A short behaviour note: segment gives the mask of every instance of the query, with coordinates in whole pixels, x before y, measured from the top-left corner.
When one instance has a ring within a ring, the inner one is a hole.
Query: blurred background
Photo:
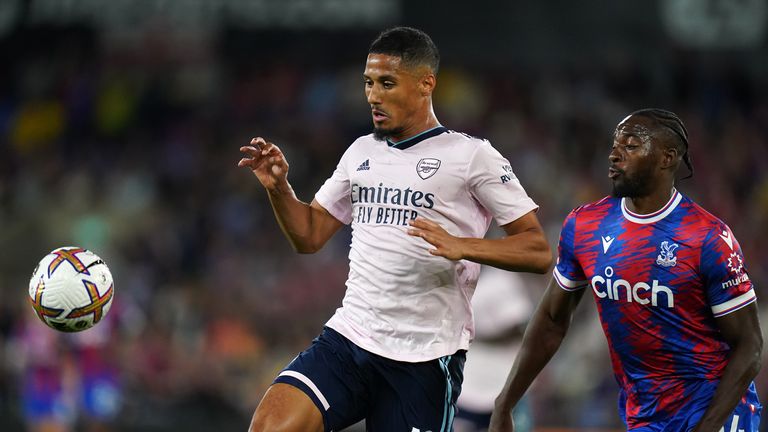
[[[443,55],[434,108],[444,126],[489,139],[509,160],[528,192],[542,206],[538,214],[554,247],[564,218],[573,207],[608,194],[607,161],[613,128],[627,113],[642,107],[663,107],[679,113],[689,129],[695,176],[679,183],[679,189],[729,224],[744,249],[751,278],[762,296],[768,273],[768,113],[768,5],[765,0],[551,1],[489,1],[315,0],[1,0],[0,11],[0,431],[245,431],[255,406],[277,372],[315,336],[342,301],[350,231],[339,233],[318,255],[295,255],[281,234],[262,188],[250,173],[236,167],[240,146],[259,134],[279,144],[289,158],[291,182],[301,198],[309,202],[351,141],[371,130],[370,112],[364,99],[362,73],[368,45],[381,29],[400,24],[422,28],[432,36]],[[528,398],[535,430],[619,430],[615,382],[591,297],[585,297],[566,343],[532,388]],[[111,314],[98,327],[78,335],[59,334],[39,323],[26,299],[28,279],[37,261],[52,249],[73,244],[93,250],[108,262],[117,285]],[[548,277],[530,279],[527,288],[536,301],[548,281]],[[768,370],[757,378],[764,402],[768,391]]]

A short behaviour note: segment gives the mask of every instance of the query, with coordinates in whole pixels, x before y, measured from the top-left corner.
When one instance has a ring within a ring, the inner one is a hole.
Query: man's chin
[[[620,198],[628,198],[630,199],[643,197],[649,195],[651,191],[648,188],[641,184],[632,183],[614,182],[611,193],[613,197]]]
[[[373,135],[374,139],[379,141],[383,141],[397,135],[403,131],[398,128],[382,128],[374,126]]]

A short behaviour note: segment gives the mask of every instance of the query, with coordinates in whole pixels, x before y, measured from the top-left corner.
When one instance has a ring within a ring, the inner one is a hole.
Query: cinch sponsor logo
[[[723,290],[724,289],[736,286],[740,284],[749,280],[749,277],[746,273],[734,279],[728,280],[728,281],[721,284]]]
[[[405,205],[420,208],[432,209],[434,206],[434,194],[408,188],[404,189],[385,187],[382,182],[376,187],[368,187],[353,183],[351,186],[351,200],[353,204],[360,203],[383,204]]]
[[[668,308],[674,307],[674,296],[670,288],[660,284],[658,280],[653,280],[650,284],[645,282],[640,282],[633,284],[626,280],[622,279],[611,279],[614,275],[614,270],[609,266],[604,269],[605,277],[598,275],[592,277],[591,281],[591,285],[595,294],[600,298],[607,298],[616,301],[624,301],[628,303],[634,302],[644,305],[649,305],[655,307],[659,306],[659,301]],[[660,298],[660,294],[664,294],[664,298]],[[666,298],[666,303],[662,302]]]

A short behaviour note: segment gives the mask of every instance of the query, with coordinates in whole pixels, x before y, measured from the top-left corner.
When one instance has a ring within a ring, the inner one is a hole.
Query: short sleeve
[[[468,171],[468,182],[471,194],[492,215],[499,225],[505,225],[516,220],[530,211],[538,209],[538,205],[530,198],[515,175],[509,162],[494,148],[486,141],[482,141],[474,153],[470,161]]]
[[[709,233],[702,247],[700,266],[700,271],[714,317],[720,317],[726,315],[756,301],[756,295],[749,277],[743,254],[739,244],[728,227],[724,224],[720,224]]]
[[[349,148],[342,157],[331,177],[327,179],[315,195],[315,200],[333,216],[341,222],[348,225],[352,222],[352,208],[350,179],[346,165],[347,156],[349,152]]]
[[[555,280],[562,289],[569,291],[573,291],[581,289],[587,285],[587,281],[582,268],[577,259],[575,252],[575,234],[577,209],[571,212],[564,221],[560,236],[558,247],[558,254],[557,263],[553,271],[553,275]]]

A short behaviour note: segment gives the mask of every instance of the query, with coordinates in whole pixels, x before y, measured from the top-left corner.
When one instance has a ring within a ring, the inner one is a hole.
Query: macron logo
[[[728,231],[724,230],[721,235],[719,233],[720,238],[728,245],[731,250],[733,250],[733,240]]]
[[[362,163],[360,164],[356,171],[361,171],[370,170],[370,164],[369,159],[367,159]]]
[[[607,252],[615,238],[608,235],[609,236],[601,237],[604,254],[607,253]]]

